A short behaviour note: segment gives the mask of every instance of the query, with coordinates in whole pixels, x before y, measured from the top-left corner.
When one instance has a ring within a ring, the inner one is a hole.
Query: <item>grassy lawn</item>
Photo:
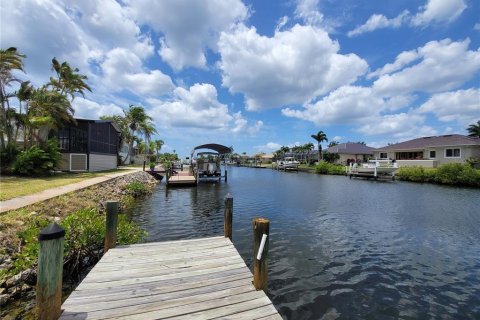
[[[52,176],[40,177],[34,177],[2,176],[0,179],[0,201],[11,199],[17,197],[31,194],[48,189],[62,186],[82,181],[86,179],[92,178],[115,172],[119,172],[121,170],[116,169],[114,170],[96,172],[74,173],[59,173]]]

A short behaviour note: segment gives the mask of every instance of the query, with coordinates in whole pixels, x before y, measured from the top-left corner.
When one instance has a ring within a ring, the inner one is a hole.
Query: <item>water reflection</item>
[[[223,206],[225,194],[230,193],[234,196],[233,242],[248,265],[252,262],[252,239],[251,220],[258,215],[271,219],[270,266],[269,295],[283,316],[289,319],[318,319],[323,316],[333,319],[370,318],[379,319],[402,318],[428,318],[465,319],[480,318],[480,239],[479,190],[397,182],[380,182],[348,179],[340,177],[278,172],[266,169],[229,168],[229,183],[202,184],[194,188],[167,189],[161,184],[153,196],[137,204],[132,217],[149,231],[149,241],[170,240],[219,235],[223,234]]]

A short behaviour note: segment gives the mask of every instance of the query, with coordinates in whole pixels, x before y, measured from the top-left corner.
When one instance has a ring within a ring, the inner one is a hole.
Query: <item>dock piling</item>
[[[39,244],[38,269],[37,274],[36,297],[36,318],[40,320],[47,319],[58,319],[61,314],[62,283],[63,269],[63,258],[65,230],[54,222],[42,230],[38,236]]]
[[[106,201],[106,229],[104,249],[105,254],[110,248],[114,248],[116,244],[117,238],[118,215],[118,211],[119,203],[116,201]]]
[[[224,224],[224,233],[225,237],[228,237],[231,241],[232,239],[232,233],[233,203],[233,198],[231,194],[227,194],[225,198]]]
[[[253,221],[254,247],[253,258],[253,284],[257,290],[267,291],[268,273],[268,263],[269,241],[269,225],[270,221],[265,218],[255,218]],[[262,246],[262,241],[263,243],[263,249]]]

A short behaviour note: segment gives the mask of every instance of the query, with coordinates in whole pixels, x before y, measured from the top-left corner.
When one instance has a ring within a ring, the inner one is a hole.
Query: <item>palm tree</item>
[[[321,158],[322,149],[321,144],[323,141],[329,142],[328,141],[326,134],[322,131],[320,131],[316,134],[312,134],[311,137],[317,141],[318,149],[318,162],[320,162]]]
[[[161,149],[164,144],[164,141],[160,139],[154,141],[155,145],[155,149],[157,157],[158,157]]]
[[[34,89],[30,82],[31,81],[23,81],[19,89],[16,93],[16,95],[19,101],[19,112],[20,124],[23,129],[23,138],[24,150],[27,146],[27,118],[26,116],[28,112],[28,103],[33,93]],[[16,141],[18,133],[19,126],[17,126],[14,141]],[[25,116],[23,113],[22,106],[22,102],[25,102]]]
[[[140,126],[139,131],[140,131],[144,134],[145,140],[146,150],[145,154],[149,154],[153,152],[153,148],[150,148],[150,142],[151,136],[157,132],[155,127],[151,121],[145,120],[144,122],[140,123]]]
[[[52,60],[52,69],[57,73],[57,79],[51,77],[48,85],[53,87],[62,94],[70,95],[72,102],[74,99],[74,94],[79,93],[84,97],[84,90],[92,91],[90,87],[85,82],[88,78],[84,75],[78,74],[79,68],[72,69],[68,63],[64,61],[61,65],[55,57]]]
[[[130,131],[129,148],[128,153],[130,156],[130,160],[134,159],[133,158],[133,146],[135,134],[139,130],[141,133],[141,128],[148,122],[152,120],[152,118],[146,114],[145,110],[142,106],[138,106],[130,105],[128,110],[123,110],[125,116],[125,120],[127,124]],[[127,156],[125,159],[126,160]]]
[[[27,120],[26,120],[31,127],[30,131],[30,135],[34,134],[31,129],[39,129],[43,127],[50,129],[57,129],[61,127],[66,123],[76,123],[75,119],[73,118],[74,110],[66,96],[63,95],[56,91],[47,90],[46,86],[33,91],[31,96],[30,105],[27,115]],[[44,142],[42,138],[37,131],[36,137],[39,142]]]
[[[290,150],[291,149],[287,146],[282,146],[279,151],[280,151],[281,155],[284,157],[286,153],[288,153]]]
[[[469,136],[474,137],[480,137],[480,120],[475,124],[471,124],[467,129],[468,133],[469,131]]]
[[[10,143],[12,136],[12,129],[7,118],[7,112],[10,108],[8,99],[14,95],[7,94],[6,89],[12,82],[19,82],[19,80],[13,76],[12,71],[17,70],[24,72],[23,67],[23,60],[26,56],[18,52],[16,48],[11,47],[5,50],[0,50],[0,98],[1,102],[0,117],[0,147],[2,150],[5,146],[5,141],[4,134],[7,134],[7,139]]]
[[[307,154],[306,160],[307,164],[310,164],[310,154],[311,152],[314,148],[314,144],[310,142],[310,143],[305,144],[304,147]]]

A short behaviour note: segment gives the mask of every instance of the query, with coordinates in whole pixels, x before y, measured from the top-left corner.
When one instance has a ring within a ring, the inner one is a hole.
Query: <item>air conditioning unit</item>
[[[85,154],[70,154],[70,171],[87,171],[87,155]]]

